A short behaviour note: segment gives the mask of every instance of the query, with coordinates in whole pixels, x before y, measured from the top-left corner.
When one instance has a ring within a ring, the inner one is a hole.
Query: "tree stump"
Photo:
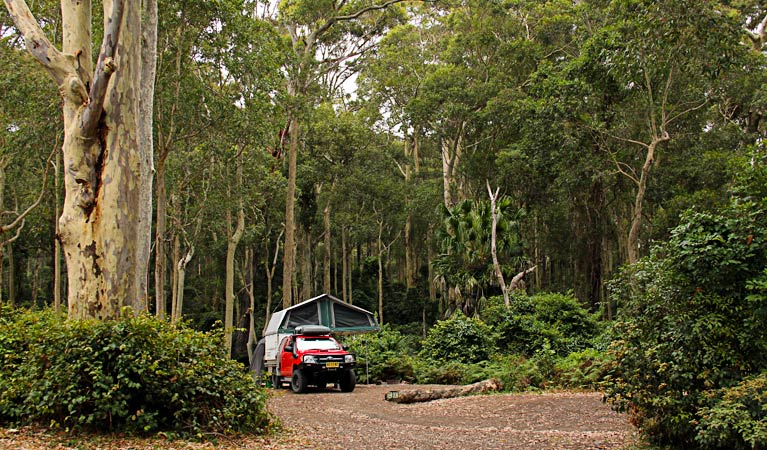
[[[422,390],[418,389],[405,391],[390,391],[385,394],[385,400],[397,403],[403,403],[407,404],[411,403],[426,402],[439,399],[458,397],[496,391],[501,390],[501,383],[495,379],[490,379],[468,385],[448,388]]]

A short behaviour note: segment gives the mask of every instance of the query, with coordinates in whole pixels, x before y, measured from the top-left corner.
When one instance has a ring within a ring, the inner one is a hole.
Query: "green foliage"
[[[498,345],[503,351],[530,356],[547,346],[557,354],[563,356],[571,352],[581,351],[594,345],[594,340],[600,332],[598,317],[590,313],[570,294],[542,293],[530,297],[516,294],[510,298],[510,307],[507,309],[501,298],[495,297],[489,300],[488,305],[483,308],[482,315],[484,321],[498,333]]]
[[[435,270],[448,286],[454,287],[458,296],[463,297],[463,302],[458,306],[468,314],[474,311],[477,305],[473,304],[472,300],[484,297],[491,287],[495,276],[493,267],[491,249],[492,213],[489,201],[473,201],[465,200],[450,208],[440,205],[442,222],[435,234],[441,253],[433,262]],[[509,197],[503,197],[497,202],[498,216],[496,246],[499,260],[511,264],[501,268],[508,274],[515,270],[522,258],[523,242],[520,230],[520,221],[523,216],[523,210],[515,210]]]
[[[572,353],[563,358],[558,359],[555,363],[554,371],[555,375],[555,383],[557,386],[569,389],[599,389],[609,360],[607,353],[592,348],[581,351]]]
[[[358,367],[358,381],[362,383],[371,383],[393,380],[400,380],[413,381],[414,377],[412,362],[412,356],[414,345],[414,337],[402,335],[399,331],[392,329],[391,324],[384,324],[379,333],[353,336],[346,340],[351,352],[356,355]]]
[[[729,387],[767,368],[767,340],[763,332],[766,298],[762,293],[763,270],[767,261],[765,246],[767,235],[761,191],[748,188],[751,182],[763,176],[764,167],[746,168],[748,175],[741,182],[742,188],[735,191],[731,207],[721,213],[686,213],[669,242],[656,247],[651,256],[624,270],[611,286],[613,298],[622,306],[622,317],[614,326],[614,341],[611,352],[616,361],[609,367],[606,385],[607,396],[618,410],[630,411],[634,420],[654,441],[693,448],[697,445],[695,424],[700,418],[710,392]]]
[[[477,318],[469,318],[459,311],[446,320],[440,321],[430,329],[424,342],[419,356],[441,363],[451,362],[474,363],[488,359],[495,351],[494,334],[490,327]]]
[[[767,371],[758,375],[746,378],[735,386],[718,390],[711,393],[713,406],[703,408],[699,411],[700,419],[697,428],[698,432],[696,439],[701,445],[707,448],[738,449],[754,449],[767,447],[767,389]]]
[[[0,336],[0,422],[7,424],[38,424],[99,431],[140,433],[169,432],[191,436],[209,432],[262,432],[271,424],[266,408],[266,394],[238,364],[222,355],[220,334],[200,333],[143,315],[135,317],[126,309],[126,318],[116,321],[65,321],[48,311],[19,313],[16,317],[3,315]]]

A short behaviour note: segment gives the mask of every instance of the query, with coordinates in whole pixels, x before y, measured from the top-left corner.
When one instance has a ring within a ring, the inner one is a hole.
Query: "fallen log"
[[[385,400],[397,403],[409,403],[426,402],[439,399],[450,398],[478,394],[501,390],[501,383],[495,379],[489,379],[469,385],[438,389],[434,389],[422,390],[418,389],[402,391],[390,391],[385,394]]]

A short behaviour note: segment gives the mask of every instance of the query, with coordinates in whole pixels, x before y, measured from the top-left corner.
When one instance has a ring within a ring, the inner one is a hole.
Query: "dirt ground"
[[[274,435],[207,436],[204,442],[169,440],[159,436],[145,438],[81,435],[30,428],[16,429],[0,429],[0,450],[39,450],[46,449],[69,450],[95,449],[104,450],[143,450],[260,449],[283,450],[306,449],[332,450],[337,449],[523,449],[528,450],[637,448],[636,436],[626,417],[610,410],[598,393],[499,394],[438,400],[427,403],[400,405],[384,401],[385,393],[392,390],[402,391],[417,388],[439,388],[434,386],[401,385],[371,386],[359,385],[353,393],[327,390],[295,395],[289,390],[273,390],[268,409],[281,421],[283,428]]]
[[[384,396],[387,391],[430,387],[407,385],[369,386],[361,385],[351,394],[334,391],[322,391],[300,395],[287,391],[277,391],[270,401],[270,408],[294,436],[313,448],[322,449],[563,449],[619,449],[631,444],[636,437],[625,416],[614,412],[601,401],[601,393],[499,394],[438,400],[426,403],[402,405],[385,401]]]

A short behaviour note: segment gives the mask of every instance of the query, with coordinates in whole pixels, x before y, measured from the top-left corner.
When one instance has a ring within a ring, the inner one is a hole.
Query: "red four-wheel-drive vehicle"
[[[275,387],[281,387],[283,383],[289,382],[293,391],[297,393],[304,393],[309,385],[324,388],[330,385],[338,386],[342,392],[352,392],[356,385],[356,376],[354,370],[356,363],[355,356],[331,336],[329,327],[314,325],[305,325],[296,328],[294,334],[284,337],[280,343],[277,358],[277,366],[272,375],[272,382]]]

